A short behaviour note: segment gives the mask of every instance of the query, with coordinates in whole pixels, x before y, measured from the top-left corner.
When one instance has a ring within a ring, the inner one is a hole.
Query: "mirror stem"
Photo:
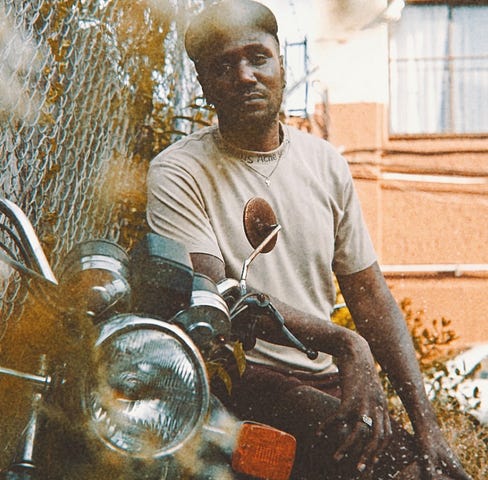
[[[241,295],[247,295],[247,278],[249,266],[252,262],[257,256],[266,246],[278,233],[282,228],[280,224],[276,224],[271,232],[255,250],[251,254],[248,258],[244,261],[240,280],[239,284],[240,286],[240,291]]]

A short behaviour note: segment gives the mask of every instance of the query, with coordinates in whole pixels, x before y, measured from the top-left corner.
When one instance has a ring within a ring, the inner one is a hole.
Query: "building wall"
[[[424,310],[426,319],[450,319],[462,343],[488,341],[488,159],[488,135],[483,138],[390,138],[388,131],[388,27],[379,16],[387,4],[386,0],[293,0],[294,9],[285,9],[281,0],[263,0],[277,13],[281,38],[296,41],[307,35],[311,68],[315,68],[311,81],[309,115],[320,120],[313,123],[313,133],[325,135],[347,158],[354,176],[365,215],[384,273],[396,299],[410,298],[415,309]],[[419,264],[428,271],[409,271]],[[321,128],[320,121],[327,120],[326,128]],[[324,113],[323,99],[327,99]],[[469,267],[475,271],[465,271]]]
[[[351,166],[365,214],[386,278],[396,299],[410,298],[415,309],[423,310],[427,319],[449,318],[462,343],[471,343],[488,339],[488,138],[431,138],[389,139],[387,132],[387,106],[376,103],[351,103],[329,105],[329,140],[342,149]]]
[[[321,85],[327,92],[328,136],[330,141],[340,149],[349,161],[366,217],[384,273],[396,299],[411,298],[414,309],[423,310],[427,319],[449,318],[462,343],[488,341],[488,136],[484,138],[390,138],[388,131],[388,27],[382,24],[366,29],[343,29],[336,39],[327,38],[326,32],[330,19],[318,16],[325,29],[316,28],[316,40],[310,42],[312,63],[319,66],[315,85]],[[422,271],[411,271],[419,264]]]

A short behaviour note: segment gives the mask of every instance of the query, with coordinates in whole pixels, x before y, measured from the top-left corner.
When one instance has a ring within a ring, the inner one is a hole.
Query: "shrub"
[[[447,379],[446,361],[460,350],[455,344],[458,337],[451,326],[451,321],[446,318],[427,320],[423,311],[414,311],[411,299],[405,298],[399,305],[403,313],[412,338],[420,368],[428,388],[428,392],[436,412],[439,423],[447,440],[459,458],[468,473],[476,480],[483,480],[488,478],[488,426],[481,425],[471,413],[479,404],[475,390],[471,398],[467,398],[468,409],[464,403],[462,410],[454,387]],[[411,431],[411,426],[404,407],[385,374],[380,372],[387,397],[390,411],[393,417],[401,423],[406,429]],[[354,322],[346,306],[335,310],[332,316],[333,321],[354,330]],[[339,290],[337,299],[339,303],[344,300]]]

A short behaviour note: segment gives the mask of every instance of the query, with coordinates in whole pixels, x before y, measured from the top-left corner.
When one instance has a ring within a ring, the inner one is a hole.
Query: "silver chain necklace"
[[[269,187],[270,187],[271,181],[271,177],[276,170],[282,157],[282,154],[280,154],[277,160],[275,165],[272,170],[268,175],[266,175],[261,172],[253,167],[249,164],[245,162],[243,162],[247,167],[257,174],[263,178],[264,178],[265,184]]]
[[[242,162],[251,170],[264,179],[266,186],[270,187],[271,182],[271,178],[274,173],[277,169],[280,163],[280,161],[286,152],[288,148],[289,142],[288,138],[285,138],[281,149],[278,155],[278,157],[274,166],[270,173],[266,175],[257,169],[251,166],[249,162],[243,160]]]

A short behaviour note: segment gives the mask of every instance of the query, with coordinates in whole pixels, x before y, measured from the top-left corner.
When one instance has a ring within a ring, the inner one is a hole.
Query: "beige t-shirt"
[[[251,265],[248,277],[249,285],[303,311],[329,321],[336,294],[332,273],[347,274],[358,272],[372,265],[376,256],[364,222],[347,163],[328,142],[282,124],[283,140],[278,150],[264,153],[244,151],[229,145],[222,138],[217,127],[208,127],[186,137],[161,152],[151,163],[147,177],[148,194],[147,217],[149,225],[155,232],[183,243],[190,253],[212,254],[225,262],[227,277],[239,279],[243,261],[253,251],[243,231],[243,208],[250,198],[258,196],[268,201],[273,208],[282,227],[276,246],[270,253],[260,255]],[[314,362],[296,350],[259,341],[249,355],[250,360],[290,370],[301,370],[319,374],[333,368],[331,356],[322,354]]]

